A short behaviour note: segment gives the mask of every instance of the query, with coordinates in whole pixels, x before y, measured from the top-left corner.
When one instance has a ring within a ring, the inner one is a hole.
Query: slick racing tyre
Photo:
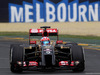
[[[10,68],[11,72],[16,73],[22,72],[22,64],[20,67],[17,63],[17,61],[23,61],[23,49],[24,51],[23,47],[20,47],[22,46],[15,44],[17,45],[11,45],[10,48]]]
[[[72,61],[79,61],[80,63],[72,70],[75,72],[80,72],[84,71],[85,67],[85,62],[84,55],[84,51],[82,47],[77,45],[75,47],[75,44],[72,48]]]

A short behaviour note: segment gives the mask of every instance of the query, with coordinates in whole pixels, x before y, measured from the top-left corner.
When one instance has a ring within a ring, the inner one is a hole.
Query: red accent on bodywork
[[[68,66],[69,65],[68,61],[60,61],[59,64],[59,66]]]
[[[47,29],[47,32],[50,33],[57,33],[58,30],[56,29]]]
[[[30,29],[30,33],[43,33],[43,29]],[[49,33],[57,33],[59,31],[56,29],[47,29],[46,31]]]
[[[29,66],[38,66],[38,63],[35,61],[29,61]]]
[[[30,44],[36,44],[36,41],[30,41]]]
[[[70,66],[74,66],[74,61],[71,61],[71,62]]]
[[[59,64],[59,66],[75,66],[75,61],[71,61],[70,65],[68,61],[60,61]]]
[[[29,64],[27,66],[26,63],[27,62],[23,61],[23,65],[24,67],[29,66],[38,66],[38,62],[34,61],[29,61]],[[21,66],[22,62],[20,61],[18,61],[18,64]],[[21,64],[19,64],[19,63],[20,63]]]
[[[64,42],[62,40],[58,40],[57,42],[56,40],[56,44],[62,44]]]

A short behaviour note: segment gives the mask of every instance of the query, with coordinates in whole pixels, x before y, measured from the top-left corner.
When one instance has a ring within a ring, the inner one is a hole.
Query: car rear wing
[[[42,29],[30,29],[29,31],[29,35],[32,36],[42,36],[43,35],[43,31],[45,30]],[[58,36],[58,29],[46,29],[47,32],[49,36]]]
[[[44,32],[48,33],[47,34],[47,36],[57,36],[57,40],[59,40],[58,35],[58,29],[30,29],[29,32],[29,45],[31,43],[30,38],[30,36],[42,36],[43,37],[44,36]]]

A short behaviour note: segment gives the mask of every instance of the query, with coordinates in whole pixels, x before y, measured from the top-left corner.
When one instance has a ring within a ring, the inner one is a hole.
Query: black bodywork
[[[84,51],[83,48],[76,43],[57,43],[48,45],[44,45],[38,44],[34,43],[36,44],[31,44],[27,45],[23,44],[24,45],[11,45],[10,50],[10,63],[11,67],[10,68],[12,72],[22,72],[24,70],[30,70],[34,71],[32,70],[47,69],[49,68],[54,69],[63,69],[77,71],[84,71],[85,67]],[[29,66],[29,62],[32,61],[38,62],[37,63],[38,65],[33,66]],[[41,27],[44,28],[44,31],[48,28],[50,27]],[[67,65],[63,65],[67,63],[61,63],[63,62],[68,62]],[[24,66],[24,63],[26,63],[26,66]],[[56,33],[57,35],[58,37],[58,33]],[[31,33],[29,36],[32,35]],[[42,34],[37,34],[40,35]],[[19,53],[19,58],[18,56]],[[58,39],[57,41],[59,41]],[[30,43],[30,40],[29,41]],[[18,48],[20,49],[17,49]],[[21,63],[18,63],[19,62]],[[16,65],[18,66],[15,66]]]

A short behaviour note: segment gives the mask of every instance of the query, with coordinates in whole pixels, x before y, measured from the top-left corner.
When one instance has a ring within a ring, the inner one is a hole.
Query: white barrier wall
[[[29,32],[29,29],[36,28],[40,28],[40,26],[51,26],[53,28],[58,28],[59,32],[59,34],[63,34],[78,35],[87,35],[100,36],[100,22],[73,22],[75,23],[71,22],[67,22],[61,23],[63,22],[56,22],[52,23],[0,23],[0,32]]]

